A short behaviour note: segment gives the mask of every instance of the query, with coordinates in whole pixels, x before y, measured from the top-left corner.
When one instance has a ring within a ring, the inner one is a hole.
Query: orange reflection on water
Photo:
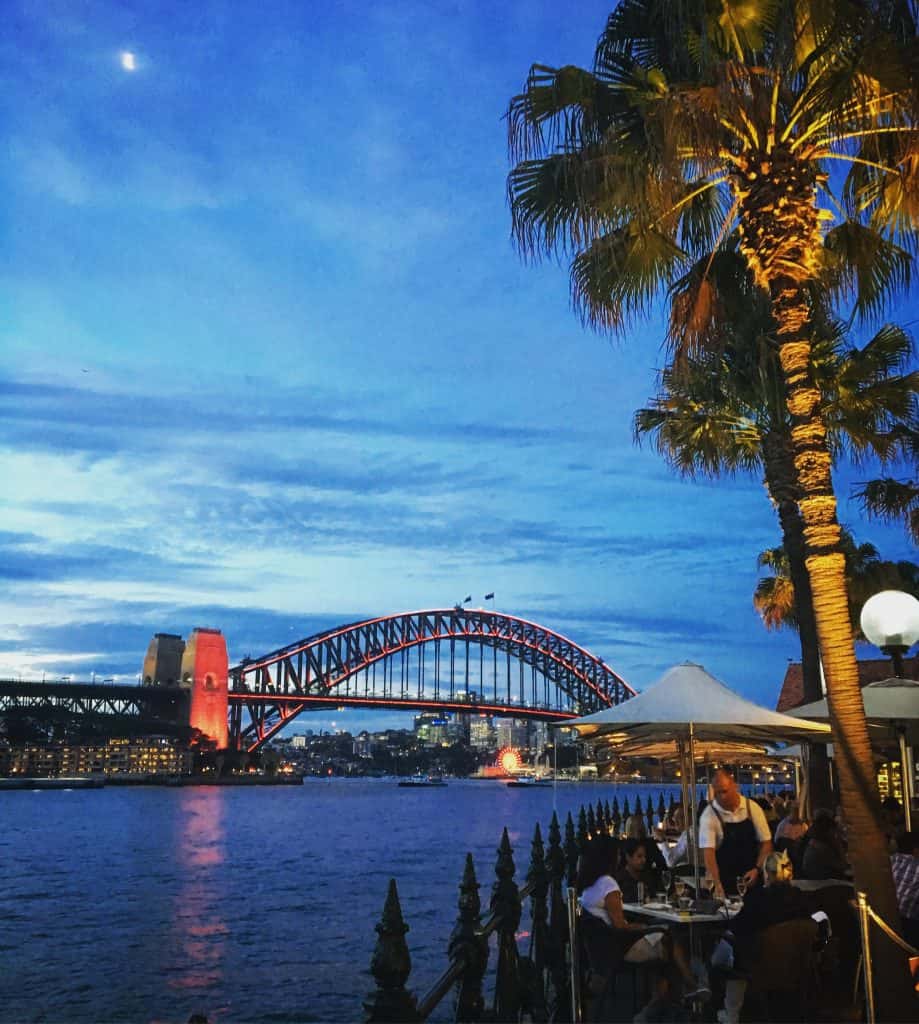
[[[172,917],[172,942],[177,956],[167,980],[169,987],[178,990],[197,990],[200,994],[193,1007],[195,1012],[206,1014],[211,1024],[215,1022],[223,979],[223,962],[230,930],[223,913],[223,887],[221,877],[227,858],[226,815],[226,792],[220,787],[198,787],[176,794],[181,804],[177,818],[179,829],[176,839],[176,861],[182,880],[177,892]]]

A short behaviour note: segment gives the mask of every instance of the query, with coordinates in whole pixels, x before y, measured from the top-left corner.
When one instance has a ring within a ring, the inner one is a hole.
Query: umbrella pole
[[[696,858],[696,839],[692,827],[689,792],[689,779],[686,762],[686,744],[684,738],[680,737],[677,742],[681,777],[681,795],[683,811],[683,822],[687,835],[691,863],[695,866]]]
[[[898,734],[900,757],[901,787],[903,800],[905,824],[906,831],[912,831],[911,816],[912,790],[912,780],[905,734],[905,730],[900,726]]]
[[[689,765],[692,776],[692,791],[691,802],[692,846],[695,894],[698,899],[700,874],[699,867],[698,832],[695,772],[694,724],[689,722]]]

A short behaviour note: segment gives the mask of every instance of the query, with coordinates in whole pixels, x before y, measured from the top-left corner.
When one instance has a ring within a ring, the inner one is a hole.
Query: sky
[[[359,2],[105,2],[9,0],[0,48],[0,108],[7,143],[0,171],[0,677],[136,680],[152,633],[222,628],[234,662],[355,619],[495,596],[495,607],[560,631],[598,655],[639,690],[680,660],[697,661],[747,697],[773,705],[796,637],[765,632],[751,605],[758,552],[779,542],[775,517],[757,477],[714,482],[679,480],[650,448],[632,444],[631,417],[650,398],[664,360],[661,311],[617,341],[584,330],[570,308],[567,269],[555,261],[525,266],[510,241],[505,110],[533,62],[589,65],[609,3]],[[849,494],[866,472],[842,466],[837,477],[841,519],[889,558],[914,557],[902,530],[864,521]],[[403,715],[346,712],[336,722],[349,730],[407,724]],[[905,303],[896,316],[910,322],[916,311]],[[303,726],[330,726],[316,714]]]

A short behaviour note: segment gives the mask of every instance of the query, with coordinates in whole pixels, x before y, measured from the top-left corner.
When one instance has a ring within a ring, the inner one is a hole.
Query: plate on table
[[[653,901],[649,901],[642,905],[647,909],[652,910],[671,910],[670,904]]]

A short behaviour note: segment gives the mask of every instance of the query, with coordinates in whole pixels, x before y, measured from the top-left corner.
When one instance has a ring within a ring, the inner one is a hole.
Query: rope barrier
[[[913,947],[903,939],[872,909],[870,905],[867,905],[867,911],[869,916],[887,936],[904,950],[908,954],[914,956],[919,955],[919,950]]]
[[[865,993],[867,1024],[875,1024],[876,1018],[870,943],[869,926],[872,920],[890,940],[894,942],[910,955],[919,955],[916,950],[897,934],[869,905],[865,893],[857,890],[856,897],[862,946],[862,962]]]

